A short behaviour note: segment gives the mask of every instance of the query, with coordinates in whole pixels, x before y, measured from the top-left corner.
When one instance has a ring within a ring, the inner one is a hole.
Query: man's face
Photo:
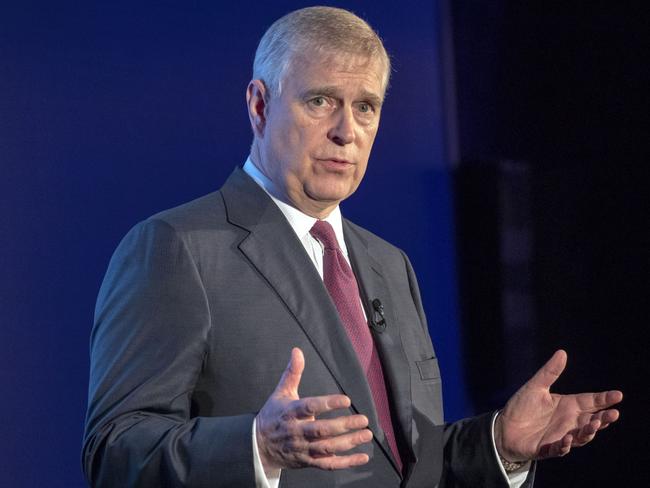
[[[280,97],[267,96],[266,121],[260,138],[258,135],[259,153],[256,162],[264,173],[271,179],[283,198],[305,213],[317,217],[325,217],[342,201],[356,190],[364,175],[374,139],[378,129],[384,90],[383,83],[384,66],[381,62],[351,56],[322,58],[306,56],[294,61],[285,76]]]

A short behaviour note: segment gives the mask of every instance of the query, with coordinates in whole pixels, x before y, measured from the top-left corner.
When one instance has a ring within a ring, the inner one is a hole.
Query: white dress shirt
[[[319,241],[312,236],[309,231],[318,219],[307,215],[294,207],[277,198],[281,193],[274,185],[255,165],[249,157],[242,168],[273,200],[285,217],[312,261],[322,280],[323,276],[323,248]],[[254,422],[252,432],[253,458],[256,482],[256,488],[278,488],[281,470],[269,474],[265,473],[259,454],[256,437],[256,422]],[[500,461],[494,440],[494,424],[497,415],[495,414],[492,425],[492,440],[495,456],[495,460],[499,465],[504,477],[509,484],[511,488],[519,488],[527,478],[530,463],[528,463],[518,471],[507,474]],[[337,206],[324,220],[330,223],[335,233],[340,248],[346,260],[350,263],[347,249],[344,241],[340,208]]]

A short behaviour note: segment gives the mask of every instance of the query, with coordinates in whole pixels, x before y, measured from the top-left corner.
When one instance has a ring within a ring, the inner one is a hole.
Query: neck
[[[299,202],[298,198],[294,199],[289,195],[287,195],[288,201],[286,202],[307,215],[321,220],[327,218],[338,205],[338,202],[334,202],[330,203],[318,201],[309,198],[306,194]]]
[[[250,160],[256,168],[267,180],[264,186],[265,190],[275,198],[297,209],[307,215],[321,220],[327,218],[336,207],[338,206],[339,202],[323,202],[310,198],[307,194],[299,195],[293,195],[286,191],[285,185],[279,185],[271,176],[263,164],[260,164],[261,159],[259,150],[255,142],[251,148]]]

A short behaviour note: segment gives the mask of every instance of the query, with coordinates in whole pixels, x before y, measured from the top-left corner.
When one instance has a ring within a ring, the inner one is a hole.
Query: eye
[[[364,115],[371,115],[375,112],[375,108],[371,103],[367,102],[361,102],[357,104],[357,108],[358,112]]]
[[[325,106],[327,102],[324,96],[319,96],[310,100],[310,104],[315,107],[323,107]]]
[[[365,102],[361,102],[358,107],[360,112],[365,113],[371,112],[372,110],[372,109],[371,105]]]

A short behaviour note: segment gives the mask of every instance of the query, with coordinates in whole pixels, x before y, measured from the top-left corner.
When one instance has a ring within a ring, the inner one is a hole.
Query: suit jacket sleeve
[[[500,488],[508,488],[509,485],[499,467],[492,447],[492,420],[493,412],[475,417],[461,420],[445,426],[444,442],[445,440],[443,471],[441,482],[441,487],[450,488],[466,488],[478,486]],[[534,480],[535,465],[534,463],[522,488],[532,488]]]
[[[492,445],[492,412],[452,423],[445,424],[443,428],[443,465],[439,488],[474,488],[478,486],[485,488],[508,488],[509,484],[504,477],[499,467]],[[427,323],[415,274],[408,257],[404,255],[411,294],[423,327],[423,335],[430,341]],[[535,466],[533,463],[527,479],[521,488],[532,488],[534,479]]]
[[[185,242],[169,224],[153,218],[134,227],[121,242],[112,259],[100,291],[95,312],[95,322],[91,338],[91,364],[89,401],[82,462],[85,474],[92,487],[191,486],[195,487],[254,486],[251,437],[253,413],[228,417],[192,417],[191,396],[204,363],[213,320],[197,266]]]

